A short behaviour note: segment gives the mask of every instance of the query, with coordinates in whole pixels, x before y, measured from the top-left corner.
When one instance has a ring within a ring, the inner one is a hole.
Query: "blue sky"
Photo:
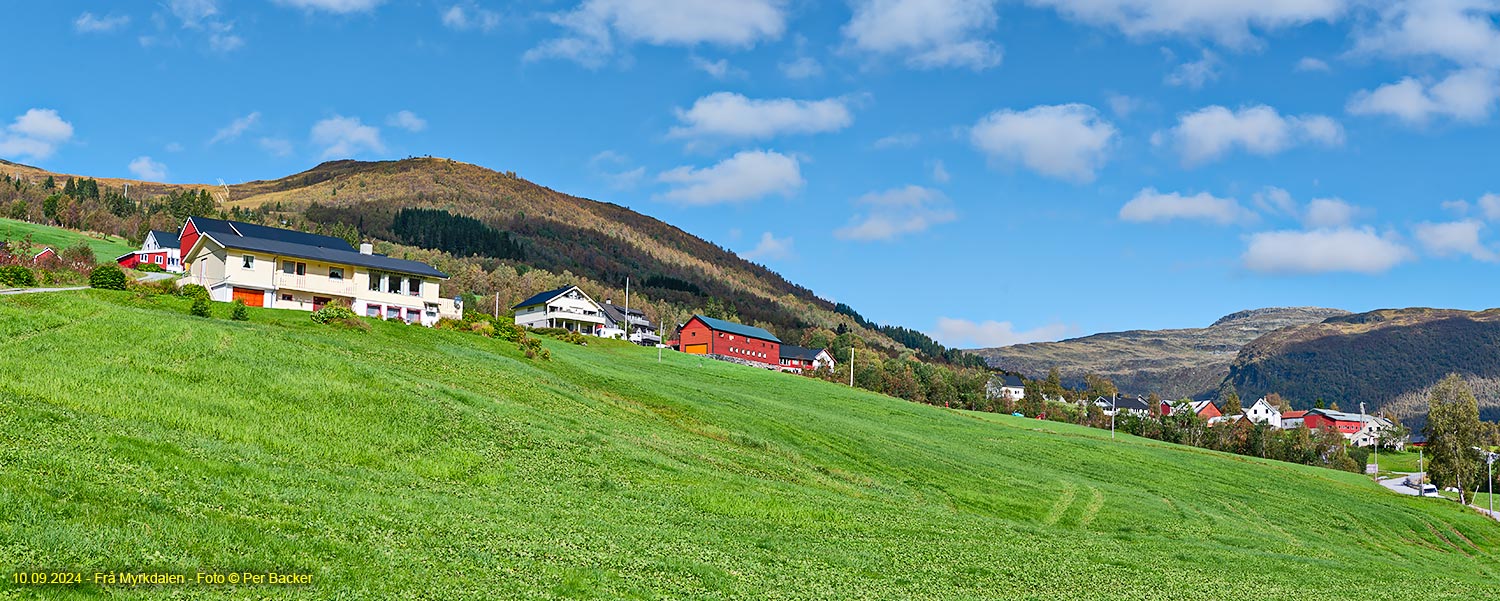
[[[1500,143],[1494,116],[1500,88],[1500,0],[853,0],[562,0],[537,2],[361,0],[168,0],[159,2],[9,2],[0,52],[9,57],[0,105],[0,157],[67,172],[191,183],[276,178],[334,158],[383,159],[432,154],[508,171],[561,191],[629,206],[739,252],[877,321],[920,329],[953,346],[997,345],[1123,329],[1201,326],[1237,309],[1312,304],[1358,310],[1415,305],[1475,309],[1495,306]]]

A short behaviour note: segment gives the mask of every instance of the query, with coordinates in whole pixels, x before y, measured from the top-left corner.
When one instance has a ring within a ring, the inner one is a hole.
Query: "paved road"
[[[32,293],[54,292],[63,291],[83,290],[88,288],[80,285],[80,287],[39,288],[13,289],[0,289],[0,295],[10,295]]]
[[[182,274],[166,273],[148,273],[143,274],[137,281],[144,282],[151,282],[176,278]]]
[[[1400,475],[1393,478],[1378,480],[1382,486],[1395,493],[1411,496],[1419,496],[1417,489],[1406,486],[1404,482],[1407,475]],[[1430,494],[1426,496],[1435,496]]]

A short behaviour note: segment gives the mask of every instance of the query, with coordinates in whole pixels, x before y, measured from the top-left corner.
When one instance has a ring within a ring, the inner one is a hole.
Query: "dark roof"
[[[1100,397],[1096,400],[1096,404],[1101,404],[1106,408],[1112,406],[1118,410],[1131,410],[1148,411],[1150,407],[1149,402],[1140,397],[1131,397],[1121,396],[1113,400],[1109,397]]]
[[[816,349],[785,344],[780,346],[780,355],[782,358],[806,360],[811,361],[816,359],[818,354],[825,349]]]
[[[699,319],[713,330],[742,335],[748,337],[771,341],[778,343],[782,342],[775,335],[766,330],[761,328],[698,315],[694,315],[692,319]]]
[[[447,278],[446,274],[424,263],[378,255],[366,255],[353,250],[345,241],[342,248],[323,247],[284,241],[253,237],[238,236],[220,231],[207,233],[212,239],[230,249],[247,250],[290,257],[308,259],[336,264],[357,266],[412,275]]]
[[[536,294],[513,306],[512,309],[539,304],[545,303],[561,295],[565,292],[577,286],[572,285]]]
[[[159,230],[150,230],[150,234],[162,248],[180,248],[180,236],[178,233]]]
[[[260,239],[274,242],[287,243],[355,252],[355,248],[344,239],[340,238],[254,224],[201,217],[191,217],[198,232]],[[228,244],[222,237],[216,235],[215,239],[223,243]]]
[[[621,306],[606,302],[600,306],[608,319],[614,322],[626,322],[626,314],[649,322],[642,310],[632,308],[628,310]]]
[[[1024,380],[1018,376],[1012,375],[995,376],[1001,381],[1001,385],[1004,387],[1009,387],[1024,388]]]

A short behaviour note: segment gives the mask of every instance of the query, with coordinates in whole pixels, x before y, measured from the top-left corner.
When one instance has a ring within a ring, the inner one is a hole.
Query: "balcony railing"
[[[355,293],[355,287],[352,281],[345,279],[332,279],[325,276],[318,276],[296,275],[279,272],[276,275],[276,287],[282,288],[321,293],[325,293],[352,297]]]

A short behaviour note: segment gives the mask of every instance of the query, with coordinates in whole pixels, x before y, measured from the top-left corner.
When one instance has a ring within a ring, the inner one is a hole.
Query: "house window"
[[[406,320],[408,323],[420,321],[421,312],[417,309],[406,309]]]
[[[394,294],[400,294],[403,278],[395,276],[389,276],[385,278],[388,283],[387,292]]]
[[[370,272],[369,277],[369,290],[379,292],[382,288],[382,275],[377,272]]]
[[[335,280],[342,280],[344,277],[344,272],[342,268],[334,267],[329,267],[329,278]]]
[[[401,317],[401,311],[399,307],[386,307],[386,319],[396,319]]]
[[[157,264],[162,264],[163,260],[163,257],[159,256],[154,256],[153,258],[153,262]]]
[[[254,255],[244,255],[242,259],[242,267],[246,269],[254,269]]]
[[[418,278],[408,278],[408,294],[414,296],[420,296],[421,286],[421,280]]]
[[[366,316],[378,318],[380,315],[381,307],[378,305],[367,305],[366,310]]]
[[[293,301],[293,296],[290,294],[283,294],[279,296],[282,301],[286,301],[288,302]]]

